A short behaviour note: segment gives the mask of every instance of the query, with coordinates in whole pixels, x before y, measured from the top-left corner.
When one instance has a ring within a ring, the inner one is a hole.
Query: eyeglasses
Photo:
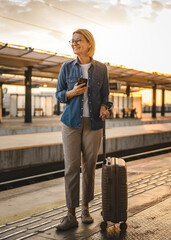
[[[75,43],[74,42],[77,44],[80,44],[81,40],[82,42],[83,40],[79,38],[75,40],[74,39],[70,40],[69,43],[71,46]]]

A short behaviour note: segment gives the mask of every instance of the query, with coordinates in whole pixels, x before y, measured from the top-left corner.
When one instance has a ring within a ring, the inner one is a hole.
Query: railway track
[[[51,171],[43,173],[31,175],[29,176],[17,178],[7,181],[1,181],[0,184],[0,191],[2,191],[10,189],[27,185],[36,183],[38,182],[50,180],[64,176],[64,169],[60,169],[62,170]],[[149,147],[145,149],[124,151],[120,152],[113,153],[107,154],[107,158],[109,156],[122,157],[126,162],[136,160],[141,158],[145,158],[166,153],[171,152],[171,146],[167,146],[170,145],[168,144],[165,146],[155,146],[155,149],[150,149]],[[99,156],[98,161],[96,165],[96,168],[100,168],[102,165],[102,156]],[[9,174],[11,173],[7,173],[5,174]],[[81,167],[80,170],[81,172]]]

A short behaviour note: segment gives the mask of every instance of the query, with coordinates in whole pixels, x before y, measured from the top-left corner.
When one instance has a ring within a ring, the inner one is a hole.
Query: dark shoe
[[[56,230],[64,231],[74,227],[78,227],[78,221],[76,220],[76,216],[73,216],[69,211],[67,214],[67,216],[66,216],[62,219],[60,224],[58,224],[56,228],[58,229]]]

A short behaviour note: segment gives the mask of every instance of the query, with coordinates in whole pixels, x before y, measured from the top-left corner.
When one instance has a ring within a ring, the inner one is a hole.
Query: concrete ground
[[[56,239],[60,240],[99,239],[151,240],[169,240],[171,235],[170,229],[171,219],[171,153],[161,155],[133,161],[127,163],[128,175],[128,226],[127,233],[122,235],[118,226],[108,222],[107,232],[103,233],[100,230],[100,224],[102,220],[101,214],[101,169],[96,170],[95,198],[90,205],[90,211],[95,220],[93,224],[86,226],[80,222],[80,208],[78,208],[77,216],[79,223],[79,227],[62,233],[56,231],[55,227],[59,222],[62,216],[66,214],[64,187],[64,178],[61,178],[14,189],[5,191],[0,193],[0,239],[26,239],[37,240]]]
[[[80,214],[80,207],[77,211],[77,215],[79,223],[79,227],[63,233],[56,232],[55,227],[66,213],[64,186],[64,178],[60,178],[10,190],[0,192],[0,239],[20,240],[25,239],[36,240],[59,239],[57,240],[104,239],[143,240],[169,240],[171,235],[171,173],[171,153],[134,161],[127,163],[128,175],[128,228],[126,234],[121,233],[117,224],[108,223],[107,231],[103,234],[100,230],[100,224],[103,220],[101,214],[101,169],[96,170],[95,193],[95,197],[90,206],[91,213],[95,220],[93,224],[87,226],[81,223]],[[61,127],[60,117],[56,117],[50,118],[33,118],[33,123],[27,124],[23,123],[23,118],[13,119],[4,119],[0,125],[0,151],[6,150],[7,153],[11,149],[35,147],[42,145],[52,145],[58,142],[61,144],[61,135],[60,131]],[[163,133],[162,138],[171,131],[171,118],[170,115],[163,118],[159,116],[155,120],[148,117],[141,119],[113,119],[107,121],[107,139],[120,137],[123,140],[132,135],[142,136],[144,134],[150,135],[154,133],[158,134]],[[128,139],[129,146],[132,143]]]
[[[25,134],[33,133],[54,132],[59,131],[61,130],[61,126],[62,124],[60,120],[61,116],[55,116],[55,115],[51,117],[32,117],[32,123],[24,123],[24,118],[22,117],[11,117],[7,116],[2,118],[2,122],[0,124],[0,136],[6,135]],[[171,113],[165,113],[167,114],[163,117],[158,114],[157,115],[156,119],[151,118],[150,114],[143,114],[142,118],[140,119],[132,118],[108,119],[106,125],[107,128],[117,127],[130,126],[159,123],[157,124],[171,122]]]
[[[10,135],[0,136],[0,151],[5,150],[18,149],[26,147],[35,147],[51,145],[58,144],[62,144],[62,140],[61,131],[60,131],[55,132],[33,133],[24,134]],[[132,126],[128,126],[112,128],[107,128],[106,131],[106,137],[110,139],[113,138],[123,137],[130,136],[138,136],[144,134],[148,134],[166,132],[170,132],[171,130],[171,123],[163,123],[159,124],[147,124],[141,125],[137,127],[136,125]]]

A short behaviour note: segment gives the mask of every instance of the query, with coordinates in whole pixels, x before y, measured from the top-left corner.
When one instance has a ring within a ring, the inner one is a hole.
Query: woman
[[[65,167],[65,181],[66,203],[68,210],[67,215],[56,228],[59,230],[66,230],[79,225],[75,215],[75,208],[79,206],[80,167],[81,163],[81,154],[82,156],[82,212],[81,216],[82,222],[88,224],[93,222],[93,219],[89,212],[88,204],[94,197],[94,187],[95,169],[98,153],[100,147],[102,135],[102,117],[109,118],[109,112],[107,109],[109,89],[108,84],[108,75],[106,65],[94,60],[93,57],[95,49],[95,41],[93,36],[87,29],[79,29],[74,31],[70,43],[74,53],[78,57],[74,60],[64,63],[60,71],[57,88],[56,96],[59,101],[66,104],[61,120],[63,123],[62,128],[62,132]],[[77,80],[81,78],[87,79],[87,85],[83,83],[79,85]]]

